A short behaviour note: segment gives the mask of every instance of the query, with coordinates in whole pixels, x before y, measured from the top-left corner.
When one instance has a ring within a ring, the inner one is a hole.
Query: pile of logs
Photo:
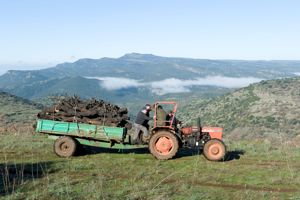
[[[70,122],[76,122],[92,124],[110,126],[125,127],[130,129],[132,125],[128,120],[129,120],[128,112],[127,108],[120,108],[119,106],[108,103],[102,100],[92,99],[87,100],[83,100],[76,96],[66,97],[62,99],[57,103],[50,108],[46,108],[37,115],[39,119],[45,119],[61,121]]]

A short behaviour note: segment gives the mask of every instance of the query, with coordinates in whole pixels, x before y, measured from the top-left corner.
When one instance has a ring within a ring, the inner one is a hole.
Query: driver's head
[[[151,111],[151,105],[150,104],[146,104],[145,107],[147,111]]]

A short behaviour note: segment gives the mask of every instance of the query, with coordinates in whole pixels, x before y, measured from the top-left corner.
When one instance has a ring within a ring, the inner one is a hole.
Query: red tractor
[[[226,148],[222,140],[222,128],[218,127],[202,127],[199,119],[198,126],[194,126],[178,128],[177,125],[178,121],[175,116],[177,109],[177,102],[162,101],[154,103],[154,125],[151,131],[151,136],[149,142],[149,149],[152,155],[153,155],[158,159],[167,160],[165,159],[170,159],[175,156],[178,151],[180,147],[196,148],[203,149],[203,154],[208,160],[215,161],[223,160],[226,153]],[[158,119],[158,108],[162,108],[162,106],[171,107],[170,113],[168,113],[169,117],[162,124],[160,119]]]

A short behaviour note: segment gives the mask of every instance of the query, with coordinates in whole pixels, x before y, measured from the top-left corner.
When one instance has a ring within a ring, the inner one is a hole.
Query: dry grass
[[[156,160],[145,150],[135,152],[98,149],[97,148],[89,149],[87,154],[69,159],[58,158],[52,151],[52,141],[42,136],[22,135],[15,136],[9,135],[1,135],[0,146],[0,194],[3,199],[125,199],[284,199],[295,199],[300,198],[300,157],[299,150],[283,140],[276,146],[267,141],[257,141],[227,142],[230,153],[226,162],[209,162],[202,156],[197,155],[196,151],[182,150],[176,159],[165,161]]]

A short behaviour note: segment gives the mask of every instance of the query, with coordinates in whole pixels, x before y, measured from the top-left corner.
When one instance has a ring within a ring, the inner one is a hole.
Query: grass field
[[[201,155],[197,155],[197,151],[181,150],[177,158],[167,161],[159,161],[153,158],[147,149],[135,151],[120,151],[91,148],[83,155],[67,159],[57,157],[53,152],[53,141],[43,135],[0,135],[0,198],[5,199],[300,199],[300,149],[289,143],[282,142],[276,145],[266,141],[256,141],[226,142],[229,153],[225,162],[214,162],[208,161]]]

